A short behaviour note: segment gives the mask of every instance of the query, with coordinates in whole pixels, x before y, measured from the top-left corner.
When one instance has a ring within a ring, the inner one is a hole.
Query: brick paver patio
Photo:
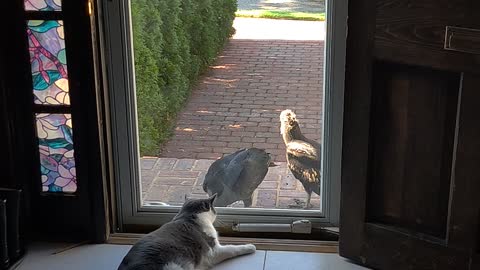
[[[214,65],[208,70],[192,93],[183,111],[178,116],[173,138],[162,147],[160,158],[142,158],[142,188],[145,201],[160,201],[172,204],[183,203],[185,193],[194,196],[205,196],[201,187],[204,174],[213,160],[242,148],[253,147],[266,149],[281,166],[270,169],[266,178],[255,194],[254,207],[271,207],[282,208],[296,205],[295,199],[305,200],[306,195],[301,184],[286,170],[285,157],[285,149],[280,132],[279,113],[285,109],[291,109],[296,112],[304,135],[317,141],[321,140],[321,127],[324,41],[320,22],[287,22],[283,21],[236,19],[237,34],[228,43]],[[312,202],[318,204],[318,197],[312,197]],[[266,39],[258,39],[259,35]]]
[[[244,147],[254,147],[263,148],[273,155],[275,161],[285,161],[285,150],[279,131],[279,113],[286,108],[296,111],[304,135],[315,140],[320,140],[321,127],[323,69],[323,40],[261,40],[231,39],[216,63],[208,71],[194,90],[184,110],[179,114],[173,138],[163,148],[160,157],[204,159],[215,159]]]
[[[202,186],[204,177],[208,168],[214,160],[200,159],[201,160],[189,159],[161,158],[142,158],[142,197],[145,204],[162,202],[171,205],[180,205],[184,203],[185,193],[190,198],[206,198],[207,195],[203,192]],[[255,192],[252,207],[259,208],[283,208],[290,209],[303,207],[306,198],[306,194],[300,182],[298,181],[289,173],[285,162],[281,162],[277,167],[270,168],[268,173],[263,182]],[[314,207],[318,209],[320,204],[319,195],[313,194],[311,201]],[[233,207],[243,207],[243,203],[235,203]]]

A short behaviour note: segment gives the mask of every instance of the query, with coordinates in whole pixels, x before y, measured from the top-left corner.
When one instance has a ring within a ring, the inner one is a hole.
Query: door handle
[[[446,26],[445,37],[444,49],[446,50],[462,52],[474,54],[480,54],[480,29],[465,28],[459,27],[450,26]]]

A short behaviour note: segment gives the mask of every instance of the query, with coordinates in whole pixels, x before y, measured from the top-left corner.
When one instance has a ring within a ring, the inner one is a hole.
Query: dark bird
[[[256,148],[250,148],[248,149],[242,149],[232,154],[226,156],[212,163],[207,172],[203,185],[203,190],[210,195],[217,194],[214,206],[225,207],[237,201],[243,201],[246,208],[252,206],[252,197],[253,193],[263,180],[268,172],[268,167],[276,166],[271,160],[270,156],[265,150]]]
[[[321,165],[321,147],[319,143],[305,137],[301,132],[295,113],[290,110],[283,110],[280,115],[281,128],[280,129],[286,148],[286,157],[288,167],[296,179],[298,179],[302,184],[307,194],[307,200],[304,208],[310,208],[311,206],[310,202],[312,191],[320,196],[320,183],[321,175],[320,171]]]

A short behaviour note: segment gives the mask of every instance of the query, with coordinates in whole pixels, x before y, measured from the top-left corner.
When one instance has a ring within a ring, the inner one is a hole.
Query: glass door
[[[133,0],[127,3],[106,1],[102,2],[104,58],[109,90],[107,97],[110,110],[112,156],[116,187],[116,201],[120,232],[130,225],[159,225],[170,220],[187,198],[202,198],[214,194],[218,195],[217,206],[221,226],[235,230],[255,230],[257,224],[306,224],[306,228],[338,225],[343,94],[346,12],[346,4],[341,1],[320,1],[307,5],[300,1],[295,5],[259,3],[268,11],[250,18],[259,7],[240,0],[170,1]],[[281,16],[284,20],[268,19]]]

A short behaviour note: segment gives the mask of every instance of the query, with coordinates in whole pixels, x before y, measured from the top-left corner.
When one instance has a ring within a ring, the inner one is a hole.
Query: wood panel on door
[[[362,264],[380,269],[477,269],[480,239],[480,159],[480,57],[473,50],[469,53],[445,49],[445,29],[449,26],[468,28],[480,28],[480,1],[462,0],[385,0],[369,1],[364,0],[349,2],[349,34],[347,42],[347,53],[342,173],[342,189],[340,254]],[[467,36],[477,39],[473,30]]]
[[[456,73],[392,64],[374,63],[374,85],[372,95],[371,133],[370,140],[371,149],[369,175],[367,207],[367,221],[394,225],[443,239],[446,235],[446,224],[448,213],[452,158],[460,75]]]

